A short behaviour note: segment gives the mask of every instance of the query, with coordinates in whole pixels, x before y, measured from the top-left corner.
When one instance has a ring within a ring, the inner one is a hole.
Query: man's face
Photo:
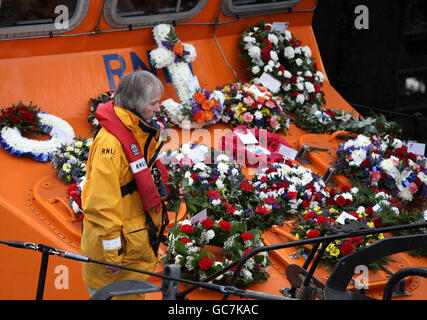
[[[159,102],[161,98],[161,94],[154,94],[150,100],[149,101],[147,105],[141,112],[138,107],[136,109],[147,122],[150,122],[155,115],[160,112],[160,106]]]

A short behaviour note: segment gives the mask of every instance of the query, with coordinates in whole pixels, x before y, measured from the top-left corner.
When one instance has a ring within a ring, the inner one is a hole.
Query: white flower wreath
[[[50,161],[55,150],[60,147],[62,143],[69,143],[76,137],[73,128],[64,120],[56,116],[42,112],[39,112],[37,116],[39,117],[39,126],[44,133],[51,135],[51,139],[43,141],[40,141],[23,137],[20,131],[17,127],[3,127],[0,133],[2,141],[2,145],[9,153],[13,155],[30,157],[37,161]]]

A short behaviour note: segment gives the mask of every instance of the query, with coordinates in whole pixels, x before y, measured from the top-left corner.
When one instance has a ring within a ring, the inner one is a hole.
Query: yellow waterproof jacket
[[[148,234],[145,224],[145,216],[138,190],[126,195],[122,196],[121,188],[134,180],[133,174],[119,140],[105,129],[101,128],[92,145],[89,156],[85,183],[82,192],[82,205],[84,216],[81,249],[82,254],[93,259],[140,269],[148,271],[153,271],[158,263],[158,258],[154,254],[149,242]],[[160,137],[160,131],[129,110],[118,107],[114,107],[116,114],[126,127],[130,129],[144,153],[147,163],[151,168],[156,159],[162,145]],[[97,290],[112,282],[127,279],[148,279],[146,275],[138,273],[122,270],[115,276],[107,270],[105,266],[92,263],[86,263],[82,265],[83,280],[87,285]],[[152,210],[150,214],[155,224],[160,230],[162,213]]]

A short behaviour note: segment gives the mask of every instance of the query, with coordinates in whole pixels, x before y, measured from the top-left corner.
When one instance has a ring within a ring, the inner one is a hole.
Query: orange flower
[[[194,116],[194,120],[199,123],[201,123],[205,122],[205,114],[203,110],[201,110],[197,112]]]
[[[196,102],[196,103],[201,104],[206,100],[206,95],[200,92],[196,92],[193,96],[195,98]]]
[[[211,101],[206,100],[204,101],[203,101],[202,105],[202,109],[207,111],[211,109],[212,108],[212,104]]]
[[[184,47],[182,43],[182,42],[178,41],[180,42],[175,43],[173,49],[173,51],[176,55],[181,56],[183,55],[184,51]]]
[[[208,121],[212,120],[213,116],[213,112],[211,111],[204,111],[205,122],[206,121]]]

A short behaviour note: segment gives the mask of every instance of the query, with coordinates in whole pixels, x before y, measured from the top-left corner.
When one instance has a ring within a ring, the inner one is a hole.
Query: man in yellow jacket
[[[93,259],[153,272],[158,262],[158,258],[150,245],[148,232],[146,226],[146,218],[140,195],[137,190],[129,188],[134,180],[134,176],[120,141],[111,133],[102,127],[96,136],[91,148],[88,160],[86,179],[82,192],[82,205],[84,213],[83,230],[81,245],[82,254]],[[150,169],[156,159],[162,145],[159,127],[153,118],[160,110],[159,101],[163,93],[164,88],[159,79],[151,73],[146,71],[139,71],[122,76],[114,96],[114,109],[115,113],[122,123],[129,129],[144,152],[145,161]],[[149,277],[143,274],[114,268],[110,268],[97,264],[87,263],[82,265],[83,278],[91,295],[97,290],[112,282],[127,279],[139,279],[144,280]],[[162,222],[162,210],[154,209],[149,212],[155,225],[160,229]],[[143,295],[134,295],[123,298],[143,298]]]

